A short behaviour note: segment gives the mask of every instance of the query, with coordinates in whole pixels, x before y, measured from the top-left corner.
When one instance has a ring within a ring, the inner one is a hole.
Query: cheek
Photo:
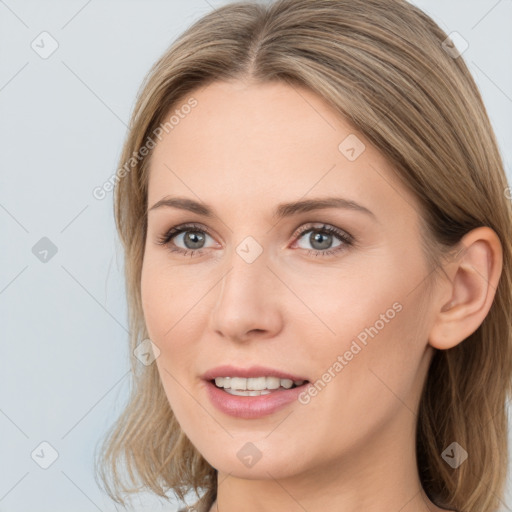
[[[368,439],[377,439],[386,426],[398,421],[405,421],[415,409],[423,377],[421,363],[423,352],[419,344],[415,344],[415,311],[410,301],[401,301],[402,308],[389,309],[389,302],[384,295],[381,301],[377,296],[365,312],[352,320],[340,320],[334,325],[338,335],[337,344],[318,344],[315,351],[310,354],[311,365],[316,368],[315,388],[319,390],[314,397],[305,395],[302,406],[297,413],[301,432],[312,446],[311,453],[319,453],[328,458],[335,452],[340,453],[361,448]],[[380,319],[380,313],[386,314],[388,310],[388,323]],[[347,327],[347,335],[343,335],[343,326]],[[313,423],[308,418],[317,418]],[[355,335],[349,334],[350,329]]]
[[[425,308],[422,302],[424,287],[420,285],[424,271],[419,260],[408,266],[398,264],[393,256],[388,260],[381,258],[379,266],[364,264],[365,273],[352,272],[327,279],[315,279],[315,290],[304,279],[303,287],[295,288],[312,311],[317,312],[321,322],[311,315],[297,327],[297,332],[303,333],[300,339],[309,346],[308,358],[316,373],[316,378],[322,381],[319,386],[323,397],[317,403],[325,402],[325,407],[314,411],[316,415],[327,409],[327,403],[337,402],[339,395],[351,403],[350,407],[364,414],[365,410],[380,410],[384,403],[389,405],[388,398],[396,401],[393,392],[402,397],[408,395],[415,386],[427,342],[427,326],[424,320]],[[314,331],[323,334],[315,336],[307,336]],[[313,329],[307,325],[320,326]]]
[[[179,397],[182,391],[178,383],[183,383],[195,376],[199,350],[198,345],[204,333],[205,309],[209,298],[205,295],[210,285],[182,267],[170,266],[164,255],[152,253],[145,259],[141,275],[141,298],[145,322],[149,337],[160,349],[160,355],[156,361],[167,396]]]
[[[194,276],[189,276],[183,271],[183,267],[172,267],[165,259],[165,255],[148,253],[145,258],[141,274],[141,298],[145,321],[150,338],[161,343],[171,338],[177,329],[189,323],[188,312],[193,312],[194,305],[198,303],[203,295],[205,286],[197,286],[198,281],[194,281]]]
[[[316,343],[322,340],[321,346],[327,345],[341,349],[354,338],[360,335],[360,339],[363,343],[370,336],[365,330],[377,324],[378,331],[389,330],[388,326],[397,318],[406,294],[404,284],[407,280],[403,275],[399,278],[387,271],[385,261],[380,257],[379,266],[366,262],[347,262],[337,268],[332,267],[311,269],[306,271],[281,274],[299,301],[288,292],[289,300],[275,306],[285,307],[286,313],[291,320],[290,324],[301,325],[300,332],[307,333],[300,336],[304,343],[311,343],[311,334],[315,335]]]
[[[161,339],[161,335],[164,324],[164,320],[167,316],[167,309],[169,302],[169,297],[166,297],[165,288],[163,285],[163,279],[159,279],[159,273],[155,266],[145,260],[142,270],[141,279],[141,300],[145,323],[150,338],[156,342]]]
[[[197,357],[197,351],[190,339],[196,335],[199,340],[199,334],[189,331],[195,327],[195,322],[191,320],[194,312],[190,286],[186,289],[190,293],[184,293],[180,291],[185,284],[180,282],[178,278],[179,273],[172,269],[167,268],[165,263],[150,256],[144,262],[141,275],[141,298],[146,326],[149,337],[160,349],[159,357],[155,361],[165,394],[177,420],[187,432],[194,428],[194,420],[202,411],[196,410],[197,404],[186,391],[190,388],[190,376],[187,372],[194,368],[194,363]]]

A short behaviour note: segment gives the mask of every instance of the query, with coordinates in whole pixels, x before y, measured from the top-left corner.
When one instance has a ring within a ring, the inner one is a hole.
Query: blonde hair
[[[392,164],[400,181],[417,197],[424,229],[424,249],[434,278],[448,255],[469,230],[487,225],[497,233],[503,247],[503,270],[490,311],[480,327],[473,334],[452,349],[435,352],[420,400],[416,441],[419,474],[426,494],[439,506],[466,512],[490,512],[496,510],[504,492],[508,457],[506,400],[512,389],[512,210],[506,195],[507,182],[497,144],[479,91],[462,57],[446,51],[446,35],[429,16],[403,0],[279,0],[268,5],[246,2],[231,3],[211,12],[188,28],[152,67],[140,89],[121,158],[124,171],[115,183],[115,221],[125,254],[125,274],[129,311],[131,351],[148,336],[142,312],[140,283],[146,233],[147,190],[150,152],[140,153],[167,120],[170,110],[187,101],[195,90],[214,81],[243,79],[258,83],[274,81],[305,87],[322,97],[373,144]],[[123,504],[121,493],[133,493],[146,488],[164,498],[170,489],[183,501],[187,493],[205,491],[202,503],[211,503],[216,496],[217,474],[186,437],[174,416],[154,364],[146,367],[131,357],[132,387],[128,403],[106,437],[96,467],[109,496]],[[440,455],[454,440],[469,452],[469,458],[455,470],[446,464]],[[129,485],[125,484],[120,468],[128,469]]]

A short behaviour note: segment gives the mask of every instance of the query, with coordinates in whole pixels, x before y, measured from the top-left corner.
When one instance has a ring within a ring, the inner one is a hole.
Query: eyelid
[[[352,244],[355,243],[355,239],[350,233],[345,230],[331,224],[323,222],[307,222],[301,224],[294,232],[294,237],[298,238],[306,232],[311,231],[325,231],[330,232]]]
[[[165,231],[163,235],[159,237],[156,242],[159,245],[164,245],[168,244],[171,240],[173,238],[184,232],[191,231],[200,231],[204,232],[210,236],[211,238],[215,238],[213,234],[211,229],[204,225],[197,223],[185,223],[174,226]]]

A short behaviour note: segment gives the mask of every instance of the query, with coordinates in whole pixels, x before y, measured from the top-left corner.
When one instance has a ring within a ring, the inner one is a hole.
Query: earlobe
[[[447,265],[446,271],[450,279],[447,285],[450,299],[446,300],[447,292],[439,300],[438,309],[429,336],[429,344],[435,348],[445,350],[454,347],[475,332],[485,319],[492,305],[502,270],[502,246],[496,233],[490,227],[480,227],[472,230],[462,238],[461,243],[464,249],[455,260]]]

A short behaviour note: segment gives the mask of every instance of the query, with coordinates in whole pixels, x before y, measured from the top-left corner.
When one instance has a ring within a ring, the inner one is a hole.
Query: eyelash
[[[330,256],[346,249],[354,244],[354,238],[347,233],[329,225],[324,225],[320,227],[315,227],[307,224],[300,228],[296,236],[297,240],[306,233],[311,231],[335,235],[342,243],[334,249],[321,250],[307,249],[307,255],[322,256]],[[185,232],[201,232],[213,237],[209,229],[193,223],[176,226],[170,229],[155,242],[159,245],[166,246],[170,252],[174,252],[186,255],[190,253],[191,258],[196,253],[201,255],[205,249],[195,249],[197,250],[184,249],[170,245],[171,240],[176,236]]]

